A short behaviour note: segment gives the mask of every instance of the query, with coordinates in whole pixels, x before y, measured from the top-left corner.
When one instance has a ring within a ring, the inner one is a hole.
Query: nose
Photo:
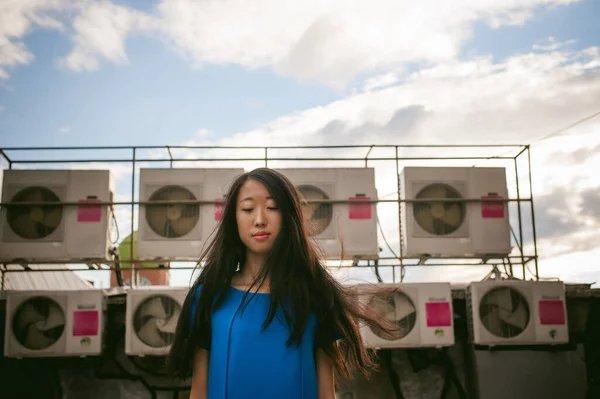
[[[264,210],[259,208],[255,214],[255,218],[254,222],[255,226],[264,226],[266,221],[265,215],[265,211]]]

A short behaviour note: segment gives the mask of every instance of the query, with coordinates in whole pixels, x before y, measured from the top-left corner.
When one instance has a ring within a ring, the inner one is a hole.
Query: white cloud
[[[483,21],[495,27],[507,24],[520,24],[531,18],[533,9],[541,5],[571,4],[572,0],[475,1],[467,0],[445,4],[434,0],[417,2],[404,0],[345,1],[347,2],[315,0],[300,2],[261,0],[250,3],[240,0],[232,0],[217,2],[190,2],[175,0],[163,0],[157,9],[167,35],[178,48],[198,65],[235,63],[251,68],[270,67],[283,74],[301,79],[316,80],[340,86],[359,74],[394,68],[408,62],[434,63],[454,59],[459,53],[461,44],[470,37],[473,23]]]
[[[75,18],[73,25],[75,32],[73,37],[74,47],[70,54],[60,60],[61,64],[74,71],[94,70],[98,68],[98,58],[103,58],[115,64],[123,64],[128,62],[125,47],[125,40],[128,34],[134,31],[144,31],[150,29],[154,24],[153,19],[144,13],[133,10],[125,6],[116,5],[106,0],[101,1],[85,3],[80,14]]]
[[[47,11],[74,10],[71,33],[74,45],[72,51],[60,60],[60,64],[74,71],[87,71],[97,69],[101,59],[116,64],[128,63],[125,43],[128,36],[141,32],[157,35],[197,66],[208,64],[235,64],[250,68],[270,68],[280,73],[297,79],[323,82],[341,88],[355,77],[390,72],[407,63],[433,64],[456,59],[464,42],[471,36],[474,23],[483,22],[495,27],[510,24],[521,24],[530,19],[535,7],[566,5],[576,0],[463,0],[449,4],[433,0],[417,2],[406,0],[374,0],[367,3],[357,0],[342,2],[331,0],[286,1],[272,0],[257,0],[250,3],[242,0],[206,1],[162,0],[148,13],[105,0],[11,0],[3,4],[4,20],[0,20],[0,45],[2,49],[0,67],[28,63],[34,58],[20,40],[33,24],[48,28],[63,28],[63,23]],[[7,78],[7,72],[0,69],[0,77]]]
[[[23,37],[31,31],[35,25],[36,26],[47,29],[63,29],[63,23],[53,16],[53,13],[67,9],[71,6],[72,1],[62,0],[4,0],[0,5],[0,79],[9,79],[7,68],[28,64],[33,61],[34,56],[26,47],[22,41]]]

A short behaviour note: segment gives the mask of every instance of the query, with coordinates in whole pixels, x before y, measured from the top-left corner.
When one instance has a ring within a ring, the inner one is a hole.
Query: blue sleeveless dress
[[[270,305],[270,293],[249,293],[246,299],[247,305],[242,311],[242,300],[245,292],[234,288],[230,287],[222,305],[211,317],[212,328],[210,348],[204,348],[210,351],[208,378],[208,399],[318,399],[318,392],[314,352],[316,345],[315,339],[316,321],[314,314],[309,319],[300,345],[292,343],[289,347],[285,345],[289,337],[290,330],[280,309],[266,330],[262,329]],[[191,316],[195,315],[197,300],[200,288],[197,289],[191,309]]]

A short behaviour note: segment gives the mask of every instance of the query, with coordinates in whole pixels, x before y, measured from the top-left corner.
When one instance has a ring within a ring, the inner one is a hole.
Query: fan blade
[[[30,191],[25,199],[26,202],[42,202],[44,201],[43,197],[43,193],[42,190],[38,189],[32,189],[34,190],[30,190]]]
[[[54,305],[49,306],[49,313],[47,317],[43,323],[39,323],[42,325],[37,328],[42,331],[46,331],[51,329],[65,324],[65,320],[64,315],[61,309],[58,305]]]
[[[416,310],[414,306],[409,299],[405,296],[396,294],[395,297],[396,304],[395,305],[395,314],[394,316],[396,321],[402,320],[407,317],[416,312]]]
[[[60,224],[62,217],[62,210],[58,207],[56,207],[48,211],[46,211],[45,215],[42,221],[40,222],[45,226],[51,228],[55,228]]]
[[[15,218],[13,225],[17,229],[19,234],[26,237],[31,238],[35,238],[40,237],[37,228],[36,223],[30,219],[29,214],[25,213]]]
[[[488,331],[498,337],[502,337],[506,335],[504,327],[501,319],[499,315],[498,309],[494,309],[496,310],[491,311],[487,314],[481,318],[482,323]]]
[[[183,200],[191,200],[192,196],[190,192],[186,190],[181,188],[182,189],[177,189],[168,192],[167,197],[168,200],[178,201]]]
[[[198,218],[197,216],[193,216],[189,217],[181,218],[175,221],[172,221],[171,226],[172,229],[175,233],[177,237],[181,237],[189,233],[195,226],[197,222]]]
[[[149,300],[145,303],[143,307],[136,312],[136,316],[151,316],[157,318],[161,318],[163,319],[167,317],[166,311],[160,297],[156,297]]]
[[[417,218],[417,223],[425,230],[429,232],[433,232],[434,230],[434,219],[430,207],[423,207],[417,215],[416,220]]]
[[[445,223],[453,227],[456,227],[460,225],[462,221],[461,209],[459,205],[455,203],[449,206],[445,211],[445,213],[442,219]]]
[[[435,199],[445,198],[447,197],[446,193],[446,189],[441,185],[434,185],[429,192],[430,197],[428,198]]]
[[[162,332],[165,333],[175,333],[176,328],[181,310],[178,306],[174,310],[172,315],[164,325],[157,328]]]
[[[140,339],[147,344],[153,347],[163,347],[167,344],[164,340],[159,333],[157,326],[156,319],[150,318],[144,325],[137,333]]]
[[[521,330],[524,330],[528,323],[529,319],[529,313],[526,307],[522,301],[520,301],[517,308],[514,312],[510,313],[506,312],[501,312],[500,316],[503,321]]]
[[[158,234],[164,234],[167,221],[167,206],[148,206],[146,209],[146,216],[149,223],[152,229]]]
[[[48,347],[53,344],[55,340],[44,335],[42,331],[38,330],[34,324],[31,324],[27,329],[25,338],[23,342],[25,347],[32,349],[43,349]]]
[[[18,313],[18,317],[15,321],[15,325],[16,329],[20,331],[23,330],[30,325],[43,321],[45,317],[37,310],[35,308],[30,302],[26,302],[21,308]]]

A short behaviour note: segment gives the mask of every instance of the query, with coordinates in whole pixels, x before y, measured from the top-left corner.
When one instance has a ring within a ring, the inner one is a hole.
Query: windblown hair
[[[193,358],[198,348],[205,347],[211,340],[211,315],[222,303],[238,266],[245,263],[246,248],[239,236],[236,218],[236,205],[241,187],[250,179],[260,182],[265,186],[276,203],[282,215],[282,228],[265,263],[250,289],[264,284],[268,276],[270,295],[270,308],[264,323],[265,328],[272,321],[278,308],[283,311],[286,321],[292,328],[287,344],[300,343],[310,315],[314,313],[317,319],[316,344],[323,344],[322,349],[332,358],[336,373],[343,377],[357,371],[365,375],[376,366],[375,360],[364,346],[359,330],[359,322],[364,322],[385,332],[393,330],[393,325],[371,309],[361,305],[357,298],[356,290],[342,286],[327,270],[316,246],[309,237],[308,227],[304,220],[300,196],[291,182],[279,172],[266,168],[259,168],[243,174],[233,182],[226,197],[222,219],[217,228],[214,238],[202,254],[198,263],[204,262],[204,266],[185,299],[177,326],[174,340],[167,361],[167,368],[173,376],[185,379],[191,377]],[[202,285],[193,318],[190,314],[195,292]],[[335,342],[334,332],[338,333],[341,339]]]

